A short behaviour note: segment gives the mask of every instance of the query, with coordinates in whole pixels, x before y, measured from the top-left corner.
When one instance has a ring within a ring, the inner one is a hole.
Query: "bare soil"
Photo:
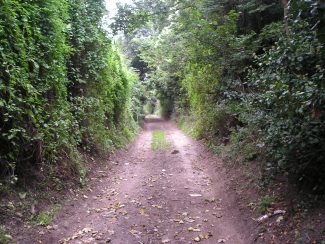
[[[234,191],[227,187],[223,166],[221,161],[217,159],[199,143],[189,138],[171,122],[158,119],[151,119],[145,124],[144,129],[130,149],[117,152],[103,168],[99,168],[93,175],[88,189],[77,195],[63,206],[51,225],[46,228],[32,228],[14,239],[19,243],[115,243],[119,244],[138,243],[232,243],[236,244],[253,242],[255,237],[253,234],[256,228],[256,223],[252,219],[248,210],[240,207],[239,201]],[[151,149],[152,135],[154,131],[164,131],[169,147],[154,151]]]

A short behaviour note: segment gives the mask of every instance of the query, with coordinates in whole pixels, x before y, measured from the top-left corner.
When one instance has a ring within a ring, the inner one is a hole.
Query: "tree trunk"
[[[282,2],[283,7],[284,11],[284,21],[286,34],[289,35],[289,31],[288,16],[288,0],[281,0]]]

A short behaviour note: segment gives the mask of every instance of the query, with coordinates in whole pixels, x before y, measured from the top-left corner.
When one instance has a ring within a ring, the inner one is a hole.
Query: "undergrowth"
[[[39,212],[36,218],[36,221],[37,225],[45,226],[45,227],[51,224],[53,219],[59,211],[61,209],[61,205],[59,204],[54,204],[49,211],[43,211]]]

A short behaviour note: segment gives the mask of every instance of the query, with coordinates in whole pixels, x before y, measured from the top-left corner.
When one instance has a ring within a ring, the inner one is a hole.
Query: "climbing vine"
[[[84,0],[80,1],[70,0],[32,1],[2,0],[0,6],[0,163],[0,173],[1,179],[7,180],[13,184],[40,172],[45,176],[53,174],[60,176],[75,174],[84,177],[85,173],[80,160],[80,152],[97,153],[106,153],[114,147],[123,145],[137,129],[138,116],[133,116],[132,111],[142,112],[136,107],[142,107],[141,103],[132,103],[131,96],[136,95],[133,91],[133,87],[140,86],[138,76],[127,68],[102,25],[102,18],[106,11],[102,0]]]

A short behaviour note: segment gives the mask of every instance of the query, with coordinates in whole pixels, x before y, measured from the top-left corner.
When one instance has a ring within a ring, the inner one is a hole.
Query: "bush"
[[[321,188],[325,191],[325,168],[324,164],[325,146],[325,128],[324,124],[325,112],[324,60],[322,56],[323,45],[319,42],[314,31],[309,23],[301,19],[290,24],[291,32],[290,36],[283,35],[271,49],[257,58],[256,63],[258,67],[252,70],[249,78],[252,88],[255,92],[252,97],[251,104],[255,114],[252,118],[254,123],[261,129],[263,140],[266,146],[269,157],[279,169],[288,171],[291,178],[297,180],[306,185],[313,186],[315,190]]]

